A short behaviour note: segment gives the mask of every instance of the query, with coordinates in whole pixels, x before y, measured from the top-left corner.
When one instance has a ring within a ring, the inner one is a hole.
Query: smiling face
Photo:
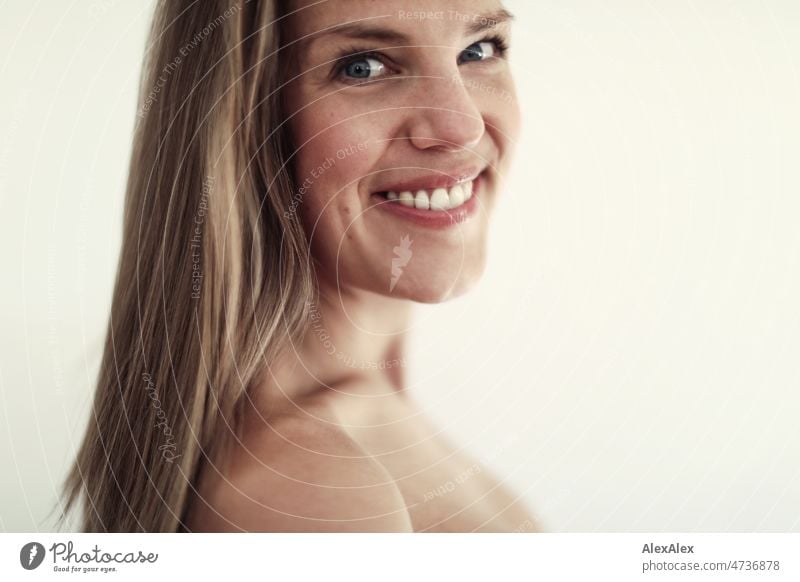
[[[292,209],[306,226],[320,277],[339,288],[354,288],[421,302],[438,302],[465,292],[481,275],[485,262],[488,219],[506,171],[519,124],[519,113],[505,48],[510,43],[508,14],[498,1],[335,0],[314,4],[307,0],[290,1],[286,43],[294,61],[284,95],[296,152],[292,161],[297,188]]]

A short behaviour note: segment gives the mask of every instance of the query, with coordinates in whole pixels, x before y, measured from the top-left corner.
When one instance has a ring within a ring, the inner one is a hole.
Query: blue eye
[[[459,58],[459,62],[468,62],[485,60],[494,56],[496,51],[494,42],[477,42],[464,49]]]
[[[376,59],[367,57],[363,57],[346,64],[343,70],[344,74],[355,79],[370,79],[379,76],[385,68],[382,62]]]

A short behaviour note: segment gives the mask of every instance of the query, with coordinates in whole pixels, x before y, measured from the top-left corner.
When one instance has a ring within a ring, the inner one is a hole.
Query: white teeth
[[[439,188],[435,190],[430,198],[430,210],[445,210],[449,209],[450,205],[450,200],[447,189]]]
[[[459,206],[465,202],[465,196],[464,191],[461,185],[457,185],[450,189],[449,198],[450,208],[455,208]]]
[[[436,211],[446,211],[459,207],[471,198],[473,194],[473,181],[455,185],[449,190],[442,188],[436,188],[431,194],[426,190],[420,190],[415,193],[408,191],[398,193],[394,192],[387,192],[386,197],[389,201],[398,202],[407,207],[414,207],[418,209]]]
[[[414,207],[414,197],[412,193],[408,191],[400,192],[399,198],[399,202],[403,205],[409,207]]]

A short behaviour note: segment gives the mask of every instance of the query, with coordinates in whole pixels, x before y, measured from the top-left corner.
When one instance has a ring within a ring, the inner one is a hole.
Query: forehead
[[[314,38],[358,37],[362,33],[381,32],[387,41],[418,40],[434,38],[441,41],[447,38],[457,38],[481,30],[504,25],[511,15],[504,10],[501,0],[288,0],[286,4],[288,37],[305,47],[315,44]]]

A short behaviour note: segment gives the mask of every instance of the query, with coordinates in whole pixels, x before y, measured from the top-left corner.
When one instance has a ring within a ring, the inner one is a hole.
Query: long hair
[[[65,485],[63,518],[80,504],[81,530],[91,532],[180,532],[202,467],[222,462],[240,423],[243,403],[260,372],[275,358],[283,341],[301,336],[315,289],[307,241],[300,222],[287,212],[293,187],[289,165],[292,147],[282,111],[280,88],[287,62],[281,50],[281,8],[278,1],[164,0],[158,2],[141,82],[141,93],[125,205],[123,240],[108,330],[89,425]]]

